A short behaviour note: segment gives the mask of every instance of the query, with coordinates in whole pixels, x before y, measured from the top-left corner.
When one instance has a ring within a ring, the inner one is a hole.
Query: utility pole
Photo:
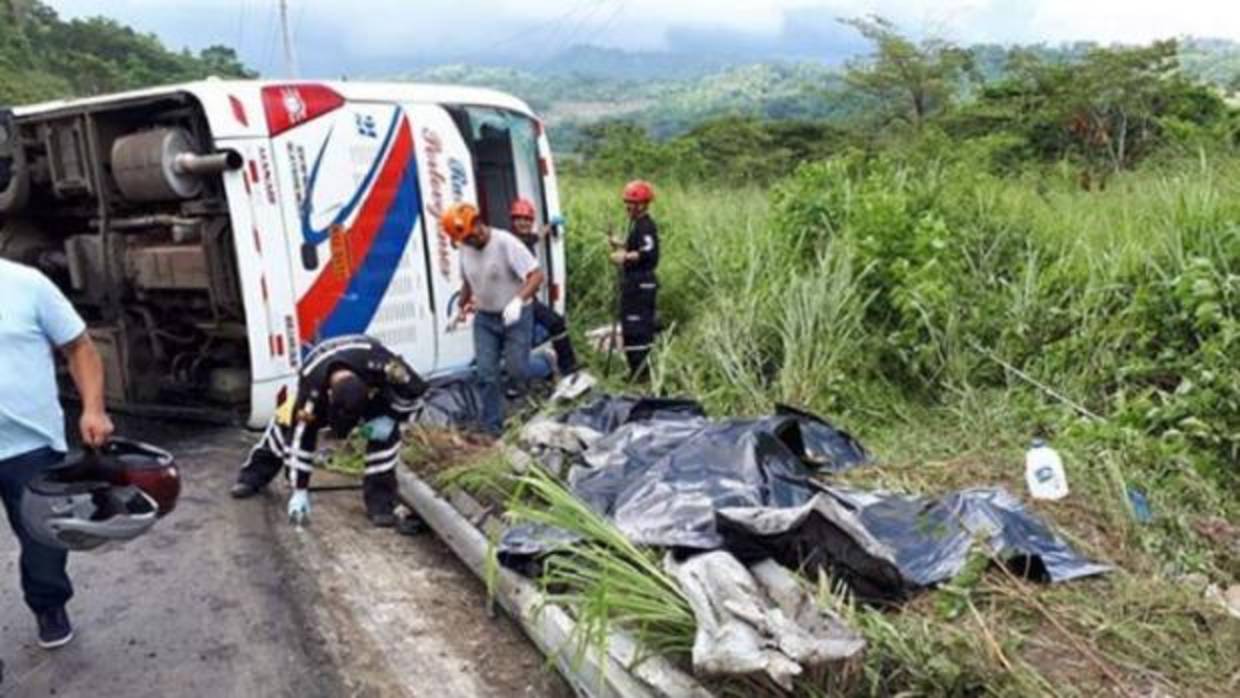
[[[287,77],[292,78],[298,78],[298,70],[294,54],[294,50],[288,21],[287,0],[279,0],[279,6],[282,30],[285,67]]]
[[[16,29],[19,36],[24,36],[24,23],[26,12],[24,5],[24,0],[7,0],[7,5],[8,13],[11,17],[13,25]]]

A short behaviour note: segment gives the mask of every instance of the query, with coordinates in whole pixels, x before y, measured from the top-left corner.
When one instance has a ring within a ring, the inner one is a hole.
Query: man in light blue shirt
[[[59,289],[39,271],[0,258],[0,493],[12,529],[21,544],[20,573],[25,601],[37,618],[40,646],[51,648],[67,644],[74,635],[64,606],[74,593],[66,571],[67,552],[42,545],[30,538],[21,521],[20,502],[26,484],[39,473],[62,460],[66,450],[64,417],[57,395],[53,348],[61,350],[84,406],[79,425],[82,442],[93,447],[103,445],[114,429],[104,407],[103,373],[100,358],[86,331],[86,325]]]

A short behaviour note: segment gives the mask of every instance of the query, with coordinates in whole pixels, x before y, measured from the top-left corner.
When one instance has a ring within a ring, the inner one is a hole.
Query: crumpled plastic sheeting
[[[630,422],[655,420],[666,421],[706,416],[702,406],[696,401],[685,399],[602,395],[593,401],[562,416],[560,420],[569,425],[588,427],[605,435]]]
[[[783,433],[779,435],[808,465],[835,472],[842,471],[870,460],[869,455],[861,444],[849,434],[827,424],[815,415],[786,405],[777,405],[775,415],[757,422]],[[624,425],[639,422],[660,422],[656,427],[671,426],[664,423],[676,421],[692,421],[705,418],[705,412],[698,402],[686,399],[666,398],[646,398],[604,395],[584,406],[563,415],[560,420],[567,425],[587,427],[602,434],[610,434]]]
[[[1027,510],[1020,500],[1001,488],[972,488],[933,498],[827,487],[811,501],[797,508],[778,510],[766,508],[720,510],[718,527],[727,547],[743,559],[759,559],[772,555],[781,561],[830,570],[833,575],[847,581],[861,598],[897,600],[907,593],[951,579],[962,570],[975,543],[981,543],[989,553],[1025,576],[1042,581],[1057,582],[1110,572],[1111,566],[1090,561],[1075,552],[1041,520]]]
[[[765,507],[724,509],[718,512],[717,529],[724,541],[722,545],[742,560],[755,561],[771,557],[783,564],[799,569],[827,571],[834,578],[845,582],[859,598],[869,601],[899,601],[905,597],[909,587],[897,563],[897,551],[872,533],[856,513],[833,498],[819,493],[800,506],[780,509]]]
[[[664,565],[678,581],[694,613],[697,628],[692,653],[694,674],[700,676],[732,676],[764,673],[785,690],[792,690],[794,678],[808,669],[823,667],[839,667],[862,654],[866,644],[860,635],[814,601],[787,569],[769,559],[747,568],[728,552],[717,551],[698,555],[679,563],[668,557]]]
[[[806,502],[815,494],[807,479],[818,469],[843,470],[869,459],[857,441],[808,413],[787,409],[767,418],[714,421],[700,416],[701,407],[691,401],[603,397],[563,418],[564,424],[611,431],[583,453],[580,465],[570,468],[567,478],[569,489],[595,511],[608,518],[634,543],[662,547],[712,550],[723,544],[715,528],[716,510],[725,507],[792,507]],[[545,542],[545,526],[519,525],[506,531],[499,544],[501,560],[544,553],[551,549]]]
[[[807,479],[812,474],[799,457],[758,421],[736,420],[719,423],[700,421],[693,425],[682,422],[670,431],[684,438],[673,439],[667,434],[649,435],[640,423],[623,427],[619,445],[627,447],[628,457],[610,460],[605,467],[570,472],[569,482],[573,492],[613,520],[617,527],[635,543],[654,546],[692,548],[706,550],[718,548],[723,542],[715,530],[715,512],[722,507],[786,507],[799,505],[814,495]],[[586,459],[603,447],[605,439],[587,454]],[[635,454],[648,446],[642,457]]]
[[[846,432],[828,424],[813,414],[785,405],[776,405],[776,415],[765,419],[780,436],[799,456],[805,463],[816,470],[828,472],[842,472],[868,462],[872,459],[860,442]]]
[[[1103,573],[1112,568],[1081,557],[1012,495],[1000,489],[969,489],[933,498],[825,487],[809,481],[812,474],[845,470],[869,459],[857,441],[810,414],[783,407],[775,415],[754,419],[708,420],[692,402],[605,397],[563,418],[564,424],[577,424],[608,433],[579,455],[567,456],[572,464],[566,477],[570,490],[635,543],[684,551],[726,549],[748,562],[772,556],[787,566],[825,569],[848,582],[860,599],[900,600],[910,592],[953,578],[963,567],[976,540],[1027,577],[1055,582]],[[525,525],[506,530],[499,544],[500,560],[514,566],[572,543],[571,535],[550,536],[546,527]]]
[[[552,449],[569,454],[579,454],[600,440],[604,435],[586,426],[570,425],[555,419],[540,416],[533,419],[521,428],[520,440],[526,445],[538,451]]]
[[[482,398],[473,374],[469,373],[433,381],[428,391],[422,396],[420,405],[411,418],[412,423],[439,428],[461,428],[475,430],[482,430]]]

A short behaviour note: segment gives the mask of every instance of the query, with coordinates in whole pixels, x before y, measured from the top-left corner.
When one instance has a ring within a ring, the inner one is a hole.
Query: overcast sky
[[[299,63],[307,76],[335,72],[360,76],[399,73],[402,66],[455,61],[488,61],[521,55],[537,59],[578,44],[645,50],[735,52],[750,56],[836,59],[861,48],[854,32],[839,25],[836,18],[879,13],[913,34],[932,34],[962,43],[1057,43],[1078,40],[1137,43],[1165,37],[1189,35],[1240,40],[1240,0],[671,0],[287,0]],[[66,18],[103,14],[159,36],[170,46],[197,48],[217,43],[236,47],[248,64],[267,74],[282,71],[276,8],[279,0],[43,0]]]

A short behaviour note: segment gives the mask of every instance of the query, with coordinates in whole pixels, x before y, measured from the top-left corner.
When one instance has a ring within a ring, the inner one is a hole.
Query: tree
[[[976,103],[964,111],[975,120],[985,116],[994,127],[1019,134],[1034,156],[1049,160],[1071,157],[1080,160],[1092,173],[1085,175],[1094,180],[1108,173],[1128,169],[1169,139],[1171,130],[1179,133],[1216,124],[1226,117],[1227,107],[1214,89],[1190,80],[1179,68],[1175,40],[1140,47],[1090,48],[1079,60],[1049,62],[1028,51],[1014,51],[1008,63],[1008,78],[984,89]]]
[[[234,49],[220,45],[213,45],[200,51],[198,58],[209,75],[216,75],[222,77],[229,77],[252,78],[257,77],[257,73],[246,68],[239,58]]]
[[[917,44],[899,34],[891,23],[877,15],[872,17],[841,20],[846,24],[853,27],[874,44],[874,53],[866,60],[849,62],[846,76],[848,84],[860,91],[876,98],[887,111],[888,119],[903,120],[919,130],[930,117],[946,108],[956,96],[960,87],[973,70],[971,53],[940,39],[928,39]]]
[[[53,9],[35,0],[0,0],[0,104],[17,104],[59,97],[80,96],[203,78],[213,74],[223,77],[253,77],[230,48],[214,45],[195,56],[187,51],[171,52],[153,35],[140,33],[115,21],[100,17],[62,21]]]

